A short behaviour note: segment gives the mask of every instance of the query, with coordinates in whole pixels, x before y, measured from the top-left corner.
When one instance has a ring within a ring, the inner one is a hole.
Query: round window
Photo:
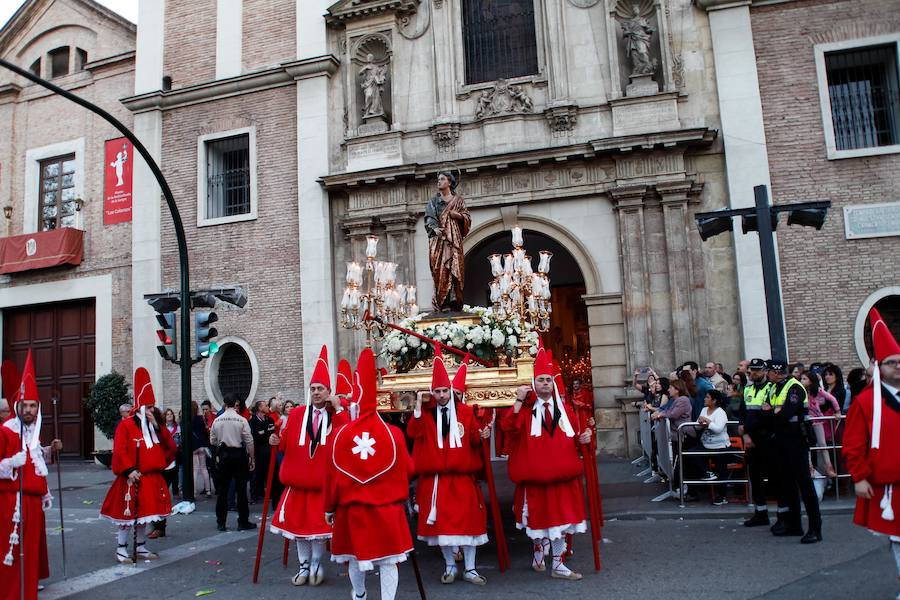
[[[230,394],[234,394],[241,400],[249,400],[253,381],[253,371],[250,358],[245,350],[239,344],[231,343],[226,345],[220,350],[221,356],[218,363],[217,381],[221,397]]]

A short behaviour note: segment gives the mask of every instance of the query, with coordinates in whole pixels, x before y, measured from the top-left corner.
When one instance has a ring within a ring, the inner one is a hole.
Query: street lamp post
[[[808,202],[773,206],[769,204],[768,191],[765,185],[754,186],[755,207],[750,208],[723,210],[696,214],[695,218],[701,238],[704,242],[710,237],[733,230],[733,217],[743,217],[742,229],[745,234],[751,231],[758,231],[766,302],[771,358],[776,359],[787,360],[788,356],[774,238],[774,231],[777,227],[778,215],[783,212],[789,213],[788,225],[796,225],[810,226],[820,230],[824,223],[828,209],[831,205],[830,201]]]
[[[172,192],[156,161],[135,134],[113,116],[98,106],[47,81],[5,60],[0,59],[0,66],[9,70],[87,109],[103,118],[127,138],[145,161],[159,184],[172,218],[178,247],[180,274],[181,344],[179,361],[181,377],[181,398],[182,420],[181,428],[183,432],[191,432],[191,383],[190,372],[192,364],[190,349],[191,310],[188,255],[184,227]],[[193,443],[192,436],[185,434],[182,438],[182,458],[184,473],[182,493],[185,500],[194,501],[193,478],[191,474]]]

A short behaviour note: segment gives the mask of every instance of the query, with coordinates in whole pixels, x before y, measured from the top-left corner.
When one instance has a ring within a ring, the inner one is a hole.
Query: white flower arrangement
[[[522,323],[516,315],[498,318],[491,308],[465,305],[462,311],[480,317],[480,323],[470,324],[448,321],[424,327],[417,325],[426,316],[422,313],[401,321],[399,325],[447,345],[470,353],[479,358],[500,363],[507,357],[515,357],[520,340],[529,346],[529,353],[533,356],[537,353],[538,334],[529,323]],[[433,346],[417,337],[392,329],[383,340],[381,354],[388,358],[397,372],[410,371],[418,362],[433,356]]]

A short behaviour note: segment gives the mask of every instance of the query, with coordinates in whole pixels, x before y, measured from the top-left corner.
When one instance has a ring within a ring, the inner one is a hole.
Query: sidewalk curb
[[[751,510],[741,505],[740,509],[681,509],[677,508],[654,511],[644,511],[638,510],[616,511],[603,514],[607,522],[614,519],[624,521],[647,520],[678,520],[741,519],[751,516]],[[824,507],[820,508],[822,515],[852,515],[854,511],[854,505],[842,506]]]

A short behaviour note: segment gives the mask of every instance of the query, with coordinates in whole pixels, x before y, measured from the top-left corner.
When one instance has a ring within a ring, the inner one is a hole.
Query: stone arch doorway
[[[532,255],[533,267],[537,266],[537,253],[541,250],[547,250],[553,253],[550,276],[553,312],[550,331],[543,335],[544,342],[560,362],[567,385],[575,375],[579,377],[589,386],[591,378],[590,345],[587,307],[583,298],[587,291],[585,277],[575,257],[560,241],[541,232],[526,228],[523,232],[525,246]],[[493,254],[505,254],[511,251],[511,234],[507,231],[501,231],[489,235],[477,241],[466,253],[464,302],[469,305],[490,306],[489,282],[493,279],[488,257]]]

